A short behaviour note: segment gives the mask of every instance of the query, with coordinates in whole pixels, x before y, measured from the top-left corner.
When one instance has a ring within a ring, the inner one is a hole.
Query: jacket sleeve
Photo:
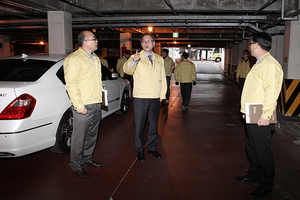
[[[261,118],[266,119],[270,119],[273,113],[276,108],[277,100],[280,92],[283,76],[283,74],[278,72],[275,65],[273,64],[268,65],[270,66],[266,66],[265,70],[263,72],[262,84],[264,92],[264,98]]]
[[[193,70],[192,72],[193,76],[193,80],[196,81],[197,80],[196,69],[194,62],[193,65],[192,71]]]
[[[84,107],[84,105],[81,98],[81,95],[79,87],[79,74],[80,68],[79,70],[78,64],[79,64],[76,59],[70,59],[66,58],[64,62],[64,74],[66,82],[66,88],[72,104],[74,106],[75,110],[77,110]]]
[[[179,82],[179,72],[180,64],[178,63],[174,71],[174,74],[175,82]]]
[[[161,68],[162,83],[162,87],[160,97],[160,99],[166,99],[167,85],[166,76],[164,67]]]
[[[134,55],[133,55],[124,63],[123,68],[124,72],[129,75],[133,75],[133,73],[134,73],[137,66],[138,62],[132,66],[130,67],[132,61],[133,63],[133,59]]]
[[[241,72],[241,62],[240,62],[237,68],[236,78],[239,78],[241,73],[240,70]]]
[[[117,71],[120,75],[121,69],[122,66],[123,68],[122,64],[121,59],[118,59],[117,65],[116,68]]]

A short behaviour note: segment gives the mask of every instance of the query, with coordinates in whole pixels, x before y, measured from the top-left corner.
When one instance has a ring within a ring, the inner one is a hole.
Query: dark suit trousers
[[[170,94],[170,86],[171,76],[166,76],[167,86],[166,100],[169,100]]]
[[[95,148],[99,130],[99,126],[101,117],[101,103],[85,105],[87,112],[85,115],[77,113],[77,112],[72,105],[73,121],[73,131],[71,139],[71,150],[70,154],[71,154],[70,168],[75,171],[83,167],[86,162],[92,160],[92,155]]]
[[[247,132],[247,137],[246,152],[250,163],[250,167],[248,168],[248,172],[247,177],[255,181],[260,181],[262,189],[273,189],[274,185],[273,180],[274,182],[274,174],[275,176],[274,167],[274,163],[273,154],[271,148],[271,132],[273,128],[274,130],[274,125],[266,126],[262,126],[246,124]]]
[[[159,99],[143,98],[134,98],[133,101],[134,108],[135,128],[135,149],[138,153],[144,151],[145,147],[144,148],[145,143],[144,132],[145,127],[147,118],[148,118],[149,125],[148,132],[148,150],[155,151],[158,143],[158,122],[159,112],[160,106]]]
[[[183,106],[188,107],[190,100],[192,89],[192,82],[190,83],[180,83],[181,93],[182,98],[183,102],[182,106],[183,105],[185,105]]]

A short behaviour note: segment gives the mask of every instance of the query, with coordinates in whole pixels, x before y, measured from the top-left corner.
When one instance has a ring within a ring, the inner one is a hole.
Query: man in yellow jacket
[[[102,89],[101,70],[101,64],[97,55],[93,51],[97,50],[98,41],[93,33],[89,31],[82,31],[78,36],[79,49],[68,56],[64,62],[64,74],[66,82],[66,88],[71,101],[73,117],[73,131],[71,139],[71,153],[70,167],[75,174],[84,178],[90,177],[90,174],[83,168],[86,164],[95,167],[100,167],[100,163],[93,161],[92,156],[96,143],[101,115]]]
[[[258,198],[263,197],[272,192],[274,185],[274,173],[275,175],[273,154],[271,148],[271,131],[275,129],[274,125],[270,125],[270,120],[272,115],[276,109],[277,100],[281,89],[283,78],[283,71],[281,66],[277,61],[269,52],[271,48],[272,40],[271,36],[266,33],[263,32],[254,34],[253,38],[250,44],[251,55],[257,59],[256,64],[251,69],[246,78],[241,99],[241,111],[243,114],[243,118],[245,118],[245,111],[246,113],[245,103],[262,103],[262,115],[258,120],[257,124],[246,124],[247,132],[246,152],[250,163],[246,176],[240,176],[236,177],[237,180],[243,182],[250,182],[260,184],[259,188],[251,193],[251,196]]]
[[[149,122],[148,135],[148,153],[153,155],[154,157],[158,158],[162,157],[157,150],[158,138],[158,121],[160,105],[160,100],[165,99],[167,89],[166,78],[163,59],[160,55],[156,54],[152,51],[155,45],[155,40],[154,36],[146,32],[141,38],[140,42],[143,49],[140,53],[138,51],[127,60],[123,66],[124,72],[130,75],[133,75],[134,82],[133,93],[133,100],[135,124],[135,149],[138,154],[138,161],[144,161],[145,159],[144,153],[145,145],[144,130],[147,117]]]
[[[188,107],[190,100],[192,89],[192,85],[196,85],[196,71],[195,66],[193,62],[187,60],[187,59],[189,56],[189,54],[185,52],[182,55],[182,61],[179,62],[174,71],[175,75],[175,84],[178,85],[180,81],[181,94],[183,102],[182,105],[182,111],[184,111],[188,110]]]
[[[242,56],[243,59],[240,62],[237,68],[236,79],[236,81],[240,83],[239,88],[241,88],[242,89],[244,85],[245,79],[247,75],[250,70],[251,66],[249,58],[250,54],[251,53],[247,50],[244,50]]]
[[[102,53],[101,49],[99,49],[95,51],[96,55],[99,57],[100,61],[105,67],[109,68],[108,63],[108,61],[104,58],[102,57]]]
[[[125,53],[123,57],[118,59],[118,60],[117,64],[116,69],[122,79],[123,77],[124,79],[125,75],[123,68],[124,63],[127,61],[131,54],[131,51],[129,50],[125,50]],[[130,77],[126,77],[127,79]]]
[[[169,52],[169,50],[167,49],[162,49],[162,56],[164,59],[164,64],[166,76],[167,84],[167,88],[166,99],[165,104],[167,105],[169,104],[170,90],[170,83],[172,74],[173,64],[173,59],[168,56]]]

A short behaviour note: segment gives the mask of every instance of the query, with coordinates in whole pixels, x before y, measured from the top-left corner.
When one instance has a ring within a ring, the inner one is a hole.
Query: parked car
[[[68,55],[44,55],[30,55],[26,58],[21,58],[21,56],[16,56],[0,59],[0,157],[16,157],[26,155],[43,149],[50,148],[53,152],[62,153],[68,153],[70,149],[73,126],[73,121],[69,98],[65,86],[63,67],[64,58]],[[102,73],[103,89],[107,90],[108,106],[102,106],[102,119],[117,111],[125,114],[128,111],[130,103],[130,83],[121,78],[118,78],[117,74],[113,73],[107,68],[102,66]]]

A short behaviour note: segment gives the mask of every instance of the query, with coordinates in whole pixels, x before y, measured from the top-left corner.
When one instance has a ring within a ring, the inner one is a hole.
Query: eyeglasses
[[[95,39],[85,40],[86,41],[98,41],[98,39],[97,38],[93,38]]]
[[[154,41],[152,40],[148,40],[140,42],[144,44],[146,43],[150,43]]]

